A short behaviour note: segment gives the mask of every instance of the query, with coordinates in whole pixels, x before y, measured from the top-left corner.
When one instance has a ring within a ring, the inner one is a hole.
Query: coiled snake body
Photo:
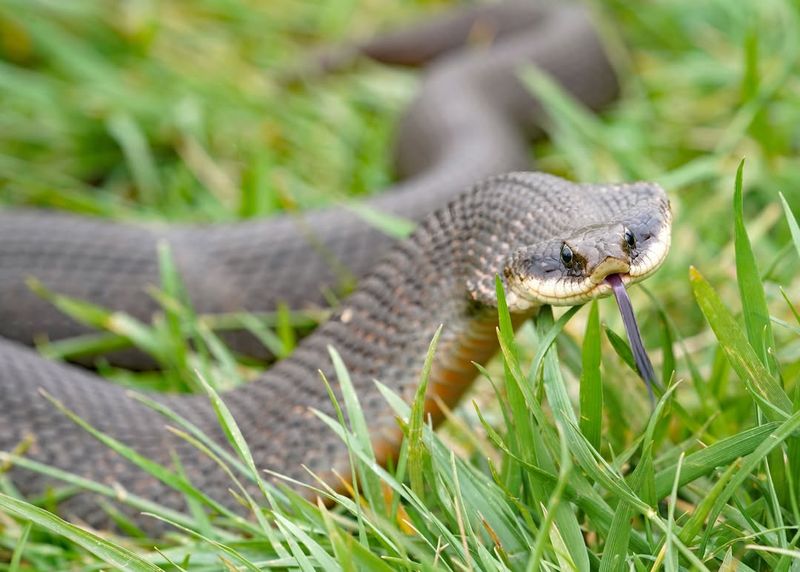
[[[592,107],[610,100],[617,85],[585,13],[576,7],[512,3],[429,24],[420,31],[439,39],[444,29],[457,36],[480,20],[497,23],[498,41],[491,47],[446,56],[433,69],[400,129],[399,169],[409,178],[371,204],[381,210],[424,221],[410,238],[394,245],[379,263],[376,256],[392,242],[345,208],[309,213],[301,226],[291,218],[211,227],[148,228],[38,212],[0,212],[0,336],[0,432],[0,450],[9,450],[25,439],[33,439],[26,455],[178,509],[185,509],[183,496],[124,460],[55,410],[38,392],[43,389],[85,420],[157,462],[170,466],[176,454],[193,484],[221,502],[233,505],[228,477],[213,462],[164,429],[164,418],[114,386],[81,369],[47,361],[21,346],[43,332],[56,339],[85,332],[32,295],[23,283],[30,274],[52,289],[147,318],[157,309],[145,289],[159,280],[154,247],[159,239],[168,240],[198,311],[271,310],[280,299],[296,306],[308,300],[310,288],[297,288],[297,283],[332,284],[334,273],[306,235],[309,228],[329,252],[359,276],[369,273],[334,316],[284,359],[253,382],[223,395],[260,466],[308,482],[303,465],[330,479],[333,470],[347,475],[347,455],[343,443],[310,411],[312,407],[335,416],[318,369],[335,381],[327,348],[335,346],[352,376],[380,457],[393,453],[400,437],[394,415],[374,383],[375,378],[408,399],[413,393],[430,339],[440,324],[445,325],[431,376],[432,390],[452,405],[477,373],[471,361],[484,362],[496,351],[494,276],[502,275],[516,320],[522,320],[543,303],[574,303],[609,291],[602,278],[613,272],[628,282],[639,280],[659,266],[669,246],[669,203],[656,184],[576,185],[544,174],[518,173],[485,178],[527,165],[524,135],[534,129],[541,111],[514,75],[521,64],[536,62]],[[226,442],[205,396],[158,396],[154,397],[219,441]],[[88,492],[61,502],[61,511],[99,527],[109,525],[109,518]],[[53,483],[41,475],[14,467],[11,478],[24,493],[33,494]],[[425,45],[400,35],[385,44]],[[361,48],[378,54],[385,47],[379,42]],[[565,261],[565,244],[573,255]]]

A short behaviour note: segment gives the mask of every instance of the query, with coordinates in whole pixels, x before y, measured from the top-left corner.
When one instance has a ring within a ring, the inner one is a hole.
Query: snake
[[[454,406],[498,346],[496,276],[501,279],[515,328],[545,305],[572,305],[612,293],[609,275],[629,287],[657,270],[669,250],[671,213],[665,190],[651,182],[595,184],[571,182],[553,175],[529,171],[528,139],[542,131],[543,107],[519,81],[520,67],[536,64],[587,106],[597,109],[612,100],[618,91],[616,78],[587,11],[578,5],[541,2],[509,2],[477,7],[351,47],[322,64],[334,68],[354,52],[399,65],[427,61],[421,88],[398,125],[396,160],[400,182],[366,203],[369,208],[420,222],[411,235],[401,241],[386,235],[346,205],[287,217],[214,225],[141,224],[106,221],[40,210],[10,209],[0,215],[0,451],[18,451],[24,456],[179,511],[187,510],[185,496],[106,446],[43,398],[45,393],[96,429],[154,462],[173,468],[177,460],[186,479],[221,505],[237,508],[229,475],[190,442],[165,429],[166,418],[127,389],[103,380],[85,368],[45,359],[29,347],[40,334],[58,340],[89,331],[29,291],[25,280],[33,275],[48,288],[148,320],[158,309],[147,288],[159,282],[157,244],[169,244],[193,306],[201,313],[271,310],[281,301],[295,307],[322,299],[323,288],[337,284],[332,259],[360,278],[358,288],[288,356],[250,382],[221,394],[250,448],[256,467],[286,476],[307,496],[315,478],[339,488],[350,467],[348,448],[318,414],[336,418],[336,410],[319,372],[331,383],[334,396],[343,399],[329,348],[334,348],[346,368],[365,415],[377,461],[386,462],[397,453],[402,437],[395,414],[375,380],[408,401],[415,394],[431,338],[441,328],[424,409],[435,420],[442,418],[441,403]],[[228,441],[208,396],[150,393],[146,396],[224,446]],[[96,493],[83,491],[60,500],[58,508],[66,517],[100,528],[113,528],[114,522]],[[50,475],[13,465],[5,470],[23,495],[38,495],[57,483]],[[118,356],[118,363],[147,367],[140,356],[130,352]],[[234,336],[229,340],[239,352],[252,351],[252,340]],[[132,515],[145,531],[159,531],[162,523]],[[472,42],[475,29],[482,29],[482,41]]]

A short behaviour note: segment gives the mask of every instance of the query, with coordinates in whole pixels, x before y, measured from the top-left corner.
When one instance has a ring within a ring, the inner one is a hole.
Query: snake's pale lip
[[[530,280],[521,282],[519,287],[511,284],[513,297],[509,298],[509,306],[519,310],[525,310],[532,307],[548,304],[554,306],[576,305],[591,299],[608,296],[612,293],[611,286],[604,280],[606,273],[597,284],[590,276],[575,285],[574,293],[564,291],[551,294],[538,289],[540,285]],[[627,273],[617,273],[626,286],[631,283],[638,280]]]
[[[594,268],[589,278],[594,284],[600,284],[604,282],[607,276],[613,274],[624,275],[630,273],[630,264],[626,261],[619,258],[609,256]]]

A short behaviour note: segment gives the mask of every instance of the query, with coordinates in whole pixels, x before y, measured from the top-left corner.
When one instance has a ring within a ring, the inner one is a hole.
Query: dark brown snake
[[[503,277],[515,322],[521,322],[544,303],[571,304],[611,291],[602,278],[613,272],[632,283],[658,268],[669,246],[670,207],[662,190],[654,184],[578,185],[547,175],[521,172],[494,176],[528,166],[527,138],[536,133],[543,110],[519,81],[517,73],[524,64],[537,64],[587,105],[597,109],[616,95],[616,80],[585,10],[573,5],[515,2],[472,10],[356,47],[357,51],[385,61],[408,63],[431,59],[420,93],[399,127],[397,161],[403,181],[369,203],[376,209],[422,222],[410,238],[396,243],[345,208],[311,212],[303,216],[215,226],[138,226],[45,212],[7,211],[0,215],[0,450],[8,451],[28,439],[26,456],[184,511],[184,497],[117,455],[54,409],[39,393],[42,388],[96,428],[120,440],[157,462],[172,467],[176,454],[192,483],[220,502],[233,507],[229,478],[208,458],[164,429],[165,419],[115,386],[84,370],[45,360],[24,346],[43,333],[57,340],[87,332],[29,291],[24,279],[34,275],[50,289],[147,319],[158,309],[146,289],[159,282],[156,243],[168,241],[197,312],[270,311],[281,300],[295,307],[321,300],[322,286],[335,286],[335,274],[316,244],[362,279],[357,291],[290,356],[249,384],[223,394],[259,465],[309,483],[303,464],[333,483],[333,471],[348,475],[348,455],[342,441],[310,411],[311,407],[336,417],[318,370],[335,382],[327,347],[336,347],[349,371],[367,417],[377,454],[383,460],[396,450],[400,434],[394,415],[373,381],[377,379],[407,399],[413,395],[428,345],[439,324],[444,326],[431,377],[431,391],[453,405],[477,373],[472,361],[484,363],[496,352],[494,275]],[[162,395],[153,396],[221,443],[226,442],[207,397]],[[60,503],[62,513],[96,526],[108,526],[111,520],[90,493],[80,493]],[[22,468],[11,468],[11,479],[24,494],[35,494],[55,482]],[[492,44],[454,50],[476,28],[493,32]],[[254,347],[243,336],[231,340],[241,352]],[[128,353],[119,359],[135,367],[138,357]],[[144,528],[159,528],[153,520],[144,519]],[[337,66],[342,52],[325,65]]]

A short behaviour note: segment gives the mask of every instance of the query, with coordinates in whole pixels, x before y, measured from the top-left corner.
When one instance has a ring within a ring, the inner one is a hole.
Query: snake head
[[[668,201],[660,187],[655,193],[651,187],[648,199],[636,202],[628,209],[604,221],[593,220],[552,238],[516,249],[508,256],[504,270],[504,277],[509,295],[509,306],[512,310],[523,311],[539,305],[576,305],[593,298],[609,295],[612,289],[605,279],[612,274],[618,274],[625,285],[637,282],[652,274],[663,263],[670,246],[671,215]]]

